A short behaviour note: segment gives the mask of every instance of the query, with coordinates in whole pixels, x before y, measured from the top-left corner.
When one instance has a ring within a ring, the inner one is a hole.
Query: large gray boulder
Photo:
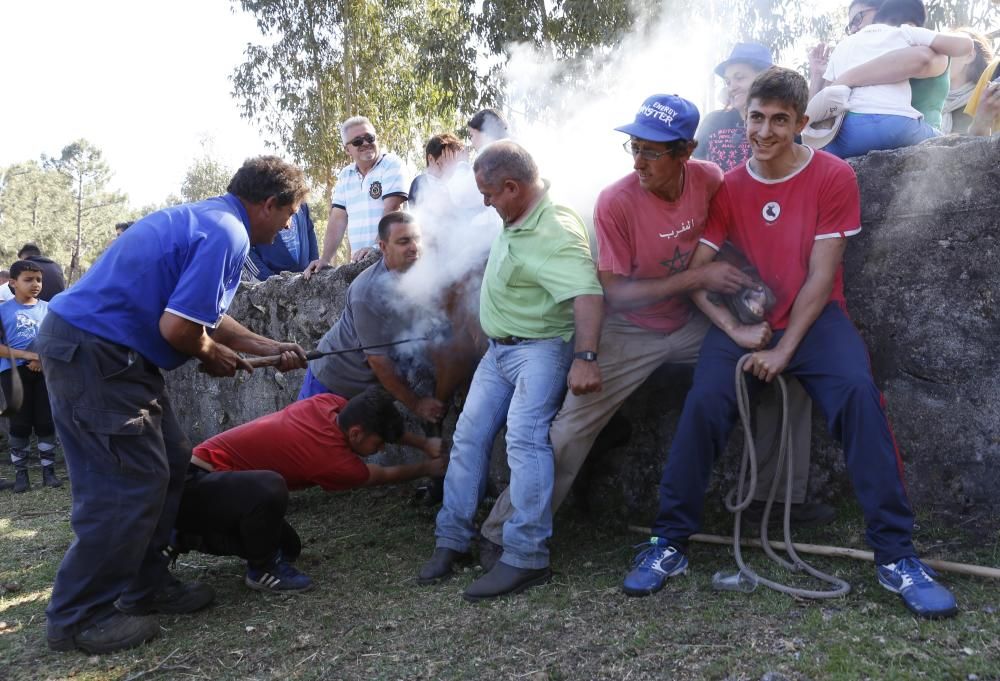
[[[869,347],[874,375],[888,402],[889,413],[904,461],[909,492],[916,507],[943,512],[995,514],[1000,508],[994,491],[1000,488],[1000,266],[997,241],[1000,212],[1000,136],[988,139],[945,138],[902,150],[872,153],[854,162],[861,188],[863,232],[849,241],[845,275],[850,313]],[[627,401],[621,412],[632,428],[628,443],[613,449],[595,452],[576,491],[595,511],[621,518],[647,520],[655,510],[660,472],[690,380],[690,370],[665,366]],[[230,313],[251,329],[269,337],[295,340],[311,349],[342,310],[346,287],[367,263],[322,272],[308,282],[289,273],[240,290]],[[209,379],[190,363],[167,378],[182,422],[194,442],[278,408],[294,400],[303,372],[281,375],[270,369],[232,379]],[[839,448],[826,434],[825,422],[816,415],[810,485],[813,498],[829,498],[849,491]],[[740,438],[736,433],[713,489],[728,486],[734,475]]]

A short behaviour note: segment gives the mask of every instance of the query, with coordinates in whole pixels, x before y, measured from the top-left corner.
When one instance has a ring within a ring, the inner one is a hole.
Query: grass
[[[434,511],[414,503],[408,487],[328,495],[317,490],[294,494],[289,516],[306,543],[299,565],[319,586],[307,595],[276,596],[249,591],[242,583],[241,561],[194,554],[183,555],[175,570],[181,578],[205,580],[218,591],[215,606],[196,615],[161,617],[162,635],[149,646],[102,657],[47,651],[44,611],[57,565],[70,541],[68,490],[34,489],[23,495],[0,497],[0,679],[221,679],[644,679],[806,679],[1000,679],[1000,592],[993,581],[947,575],[963,610],[956,619],[940,622],[918,621],[874,581],[872,565],[840,559],[816,560],[816,566],[846,578],[854,588],[847,598],[817,602],[801,601],[764,589],[748,594],[712,592],[712,573],[732,567],[731,553],[723,547],[695,546],[690,575],[673,580],[664,591],[649,598],[627,599],[619,589],[639,537],[617,525],[593,521],[567,510],[559,515],[552,547],[554,581],[517,597],[476,605],[464,603],[460,591],[481,572],[471,567],[443,586],[416,587],[413,576],[432,550]],[[996,565],[998,536],[951,531],[923,518],[916,539],[924,555]],[[835,526],[796,533],[796,540],[862,547],[860,518],[852,502],[844,502]],[[707,531],[726,533],[726,517],[710,513]],[[759,568],[766,566],[759,550],[745,554]]]

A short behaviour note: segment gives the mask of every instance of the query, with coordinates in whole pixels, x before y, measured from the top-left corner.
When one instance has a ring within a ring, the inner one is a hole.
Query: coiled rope
[[[791,560],[786,560],[776,553],[768,540],[768,525],[781,473],[774,475],[761,520],[760,531],[762,549],[772,560],[790,571],[803,571],[835,588],[827,590],[813,590],[794,587],[762,577],[743,561],[741,543],[741,521],[743,511],[752,503],[757,487],[757,456],[751,424],[750,401],[744,367],[753,355],[747,353],[736,363],[735,382],[737,405],[744,434],[744,445],[738,482],[725,498],[725,507],[734,514],[733,547],[736,562],[741,574],[751,580],[777,591],[801,598],[820,599],[840,597],[849,593],[851,587],[848,582],[819,570],[800,558],[792,543],[790,522],[792,501],[793,459],[790,455],[790,429],[788,421],[788,396],[786,380],[780,375],[776,377],[781,399],[781,426],[776,470],[780,472],[784,464],[785,478],[785,495],[783,525],[785,550]]]

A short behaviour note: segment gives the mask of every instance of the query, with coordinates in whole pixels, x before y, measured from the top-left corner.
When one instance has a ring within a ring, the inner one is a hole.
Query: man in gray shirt
[[[383,258],[361,273],[349,287],[345,308],[340,318],[323,337],[318,346],[320,352],[392,343],[420,333],[428,324],[426,311],[401,302],[397,293],[399,278],[420,258],[420,230],[412,215],[398,211],[384,216],[378,225],[379,245]],[[400,402],[421,419],[433,423],[439,422],[445,415],[445,401],[434,396],[418,394],[407,378],[408,369],[415,364],[424,364],[430,374],[432,361],[416,344],[406,344],[331,355],[311,361],[298,400],[320,393],[333,393],[349,399],[373,385],[381,384]],[[453,388],[439,380],[434,392],[441,396]]]

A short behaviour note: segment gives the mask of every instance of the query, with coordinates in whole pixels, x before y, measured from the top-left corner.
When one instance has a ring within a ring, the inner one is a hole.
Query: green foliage
[[[471,21],[466,2],[457,0],[240,0],[237,5],[254,15],[267,44],[247,46],[245,62],[233,74],[234,93],[244,117],[259,124],[277,146],[285,148],[329,199],[338,169],[349,160],[341,146],[339,123],[352,115],[364,114],[371,119],[387,148],[408,156],[430,132],[455,127],[459,112],[468,111],[475,99],[475,52],[469,43],[467,27]]]
[[[181,194],[185,202],[195,202],[224,194],[234,172],[205,152],[204,155],[196,159],[187,170],[181,186]]]
[[[69,280],[75,280],[98,255],[114,235],[113,224],[132,217],[125,204],[126,196],[106,190],[110,172],[98,149],[85,140],[78,140],[64,148],[58,157],[42,156],[41,161],[26,161],[0,169],[0,256],[4,265],[16,258],[16,252],[25,243],[34,241],[47,256],[66,267]]]
[[[80,139],[63,148],[59,157],[42,156],[43,166],[61,175],[68,183],[72,199],[72,218],[74,226],[67,277],[68,282],[75,281],[83,272],[81,257],[88,251],[94,251],[103,240],[96,243],[92,236],[93,219],[100,217],[107,220],[106,208],[124,205],[127,200],[125,195],[108,192],[106,187],[111,175],[110,169],[104,160],[100,150],[84,139]]]

